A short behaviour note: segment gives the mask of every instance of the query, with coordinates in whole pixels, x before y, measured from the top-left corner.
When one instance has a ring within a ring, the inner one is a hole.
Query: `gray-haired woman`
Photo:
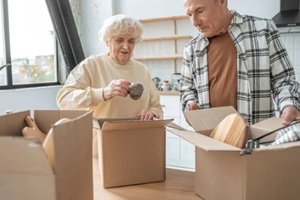
[[[142,120],[151,120],[154,118],[162,118],[163,114],[162,107],[160,103],[160,96],[153,82],[147,67],[143,64],[133,59],[132,56],[135,45],[140,41],[143,31],[140,22],[131,17],[124,15],[116,15],[105,20],[103,26],[99,32],[100,40],[106,44],[109,50],[107,53],[100,55],[94,55],[87,58],[72,70],[67,80],[64,85],[59,91],[57,95],[57,103],[60,109],[77,109],[90,110],[94,111],[94,117],[98,118],[119,117],[134,117],[138,116]],[[132,82],[140,82],[143,86],[143,95],[138,99],[132,99],[129,94],[130,88]]]

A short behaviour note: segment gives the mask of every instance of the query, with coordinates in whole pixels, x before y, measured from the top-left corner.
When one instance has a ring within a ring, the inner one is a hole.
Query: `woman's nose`
[[[126,49],[128,49],[129,45],[128,42],[124,42],[123,44],[123,48]]]

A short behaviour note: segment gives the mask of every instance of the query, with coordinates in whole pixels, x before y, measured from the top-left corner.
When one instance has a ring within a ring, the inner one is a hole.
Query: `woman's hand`
[[[152,119],[156,116],[155,115],[152,111],[148,109],[146,109],[142,110],[142,112],[138,115],[140,118],[140,120],[154,120]]]
[[[285,107],[282,113],[281,118],[283,118],[282,124],[284,125],[288,125],[289,124],[295,120],[300,119],[300,112],[293,106],[288,106],[286,107]]]
[[[132,84],[128,81],[123,79],[118,79],[120,80],[115,80],[111,81],[111,82],[108,86],[103,89],[103,98],[104,100],[108,100],[114,98],[115,96],[119,96],[126,97],[128,94],[130,90],[130,85]]]

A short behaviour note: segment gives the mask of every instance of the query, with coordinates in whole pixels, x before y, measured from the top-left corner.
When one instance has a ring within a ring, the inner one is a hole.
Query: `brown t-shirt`
[[[237,110],[237,51],[227,31],[226,33],[208,39],[210,43],[208,47],[208,65],[209,83],[210,105],[211,107],[228,106],[232,106]]]

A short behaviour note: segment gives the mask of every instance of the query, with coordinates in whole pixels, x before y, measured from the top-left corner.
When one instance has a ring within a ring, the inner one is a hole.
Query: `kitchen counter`
[[[171,95],[180,96],[181,93],[178,91],[159,91],[159,94],[162,95]]]
[[[102,187],[101,179],[98,167],[98,161],[94,158],[94,195],[94,200],[103,200],[101,199],[110,200],[163,200],[201,200],[201,198],[194,193],[194,172],[167,168],[166,171],[166,181],[162,182],[143,184],[130,186],[126,186],[106,189]]]

